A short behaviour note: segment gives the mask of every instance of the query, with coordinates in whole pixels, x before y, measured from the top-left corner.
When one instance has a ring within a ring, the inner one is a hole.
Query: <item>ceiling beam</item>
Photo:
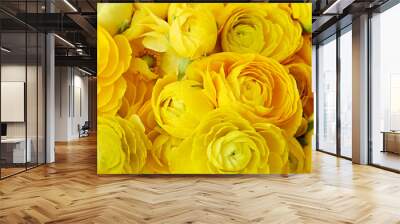
[[[91,25],[86,18],[79,14],[72,13],[74,14],[67,14],[67,16],[79,26],[92,38],[96,38],[97,34],[96,28]]]
[[[343,11],[355,1],[356,0],[337,0],[335,1],[334,1],[328,6],[324,9],[322,14],[326,15],[331,14],[329,15],[334,15],[343,14]]]
[[[96,58],[89,56],[55,56],[55,65],[58,66],[69,66],[86,67],[92,70],[92,71],[96,71],[96,68],[97,62]]]
[[[41,31],[46,32],[54,32],[75,31],[79,31],[83,29],[74,21],[64,14],[60,13],[20,13],[16,15],[18,19],[31,26]]]

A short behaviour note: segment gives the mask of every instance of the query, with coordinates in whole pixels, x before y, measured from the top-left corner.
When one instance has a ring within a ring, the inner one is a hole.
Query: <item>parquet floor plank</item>
[[[42,166],[0,181],[0,223],[164,223],[320,223],[393,223],[400,224],[400,175],[368,166],[355,165],[348,161],[314,151],[313,159],[314,169],[313,174],[293,175],[286,178],[278,175],[246,175],[224,176],[194,175],[173,176],[169,175],[125,175],[97,176],[96,171],[96,141],[94,136],[65,144],[56,144],[56,163]]]

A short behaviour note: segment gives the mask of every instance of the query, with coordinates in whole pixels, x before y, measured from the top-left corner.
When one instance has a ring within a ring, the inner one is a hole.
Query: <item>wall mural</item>
[[[311,141],[313,130],[313,97],[311,77],[311,42],[312,20],[311,3],[115,3],[98,3],[97,39],[98,103],[97,170],[99,174],[271,174],[306,173],[311,171]]]

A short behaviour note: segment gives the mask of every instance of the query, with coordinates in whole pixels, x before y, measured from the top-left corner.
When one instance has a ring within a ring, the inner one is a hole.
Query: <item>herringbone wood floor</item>
[[[67,144],[57,145],[57,163],[40,167],[10,178],[0,181],[0,223],[173,223],[326,223],[400,223],[400,175],[381,170],[373,167],[353,165],[348,161],[320,153],[314,153],[314,172],[309,175],[294,175],[287,178],[273,175],[231,176],[96,176],[96,145],[94,137]]]

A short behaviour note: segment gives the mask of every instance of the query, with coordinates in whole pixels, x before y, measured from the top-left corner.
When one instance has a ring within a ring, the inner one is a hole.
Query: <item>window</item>
[[[345,157],[352,158],[352,36],[351,25],[342,32],[340,39],[340,154]]]
[[[318,149],[324,151],[332,153],[336,153],[336,94],[336,75],[337,77],[336,68],[336,39],[335,36],[319,46],[318,51],[318,96],[317,100],[318,108]]]
[[[0,179],[4,178],[37,166],[41,164],[45,163],[45,105],[45,60],[46,56],[45,47],[46,42],[45,35],[38,30],[31,28],[10,14],[0,12],[0,17],[4,20],[10,21],[7,23],[0,23],[0,92],[1,98],[0,113],[0,121],[2,129],[2,137],[0,147]],[[36,13],[40,12],[40,6],[44,5],[45,1],[36,1],[32,2],[22,1],[0,1],[0,7],[9,7],[18,11],[18,15],[23,17],[27,13]]]
[[[370,159],[373,164],[397,170],[400,170],[400,104],[399,98],[400,94],[400,66],[398,54],[400,51],[400,45],[397,43],[400,38],[400,32],[394,27],[398,27],[398,21],[400,21],[400,5],[397,5],[381,13],[375,14],[371,19],[371,39],[372,43],[371,50],[371,79],[370,116],[371,126],[370,133],[372,144]]]

